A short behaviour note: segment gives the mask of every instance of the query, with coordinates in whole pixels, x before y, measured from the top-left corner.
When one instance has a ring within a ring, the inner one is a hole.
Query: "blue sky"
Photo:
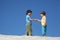
[[[47,18],[47,26],[48,24],[47,29],[47,36],[60,36],[60,0],[0,0],[0,34],[14,35],[24,35],[26,30],[25,23],[26,10],[31,9],[32,10],[32,14],[31,17],[34,18],[41,19],[41,16],[39,15],[41,11],[44,11],[42,10],[46,11],[47,16],[46,14]],[[32,24],[33,24],[32,26],[33,34],[32,32],[33,36],[41,36],[41,24],[38,22],[33,21]]]

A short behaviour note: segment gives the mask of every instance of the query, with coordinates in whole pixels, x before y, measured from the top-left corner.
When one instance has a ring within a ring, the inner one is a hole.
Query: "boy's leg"
[[[46,30],[47,27],[46,26],[42,26],[42,32],[43,40],[46,40],[46,32],[47,28]]]
[[[26,27],[26,35],[28,36],[32,36],[32,31],[31,24],[27,24]]]
[[[43,26],[42,29],[42,35],[45,36],[46,36],[46,27]]]
[[[44,27],[42,27],[42,37],[44,34]]]
[[[45,26],[44,29],[45,34],[44,34],[46,37],[47,27],[47,26]]]
[[[29,36],[32,36],[32,28],[31,27],[32,25],[30,23],[29,28]]]
[[[26,35],[29,36],[29,24],[26,24]]]

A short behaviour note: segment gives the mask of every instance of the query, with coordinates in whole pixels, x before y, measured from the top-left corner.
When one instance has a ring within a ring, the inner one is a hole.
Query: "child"
[[[42,11],[40,15],[41,15],[42,19],[41,20],[35,19],[36,21],[41,22],[42,28],[42,36],[46,36],[46,26],[47,28],[46,19],[46,12],[44,11]]]
[[[31,28],[32,24],[32,20],[34,20],[29,16],[33,13],[32,12],[31,10],[27,10],[26,15],[26,35],[28,36],[32,36],[32,26]]]

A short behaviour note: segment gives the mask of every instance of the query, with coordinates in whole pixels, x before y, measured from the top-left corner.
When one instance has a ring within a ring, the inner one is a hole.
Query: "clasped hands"
[[[34,19],[32,20],[40,22],[40,20],[38,19]]]

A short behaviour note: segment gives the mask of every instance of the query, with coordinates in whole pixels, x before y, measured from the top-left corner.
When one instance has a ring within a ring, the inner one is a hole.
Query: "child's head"
[[[40,14],[42,17],[46,15],[46,12],[44,11],[43,10]]]
[[[26,13],[26,15],[31,15],[32,13],[32,11],[31,10],[27,10]]]

